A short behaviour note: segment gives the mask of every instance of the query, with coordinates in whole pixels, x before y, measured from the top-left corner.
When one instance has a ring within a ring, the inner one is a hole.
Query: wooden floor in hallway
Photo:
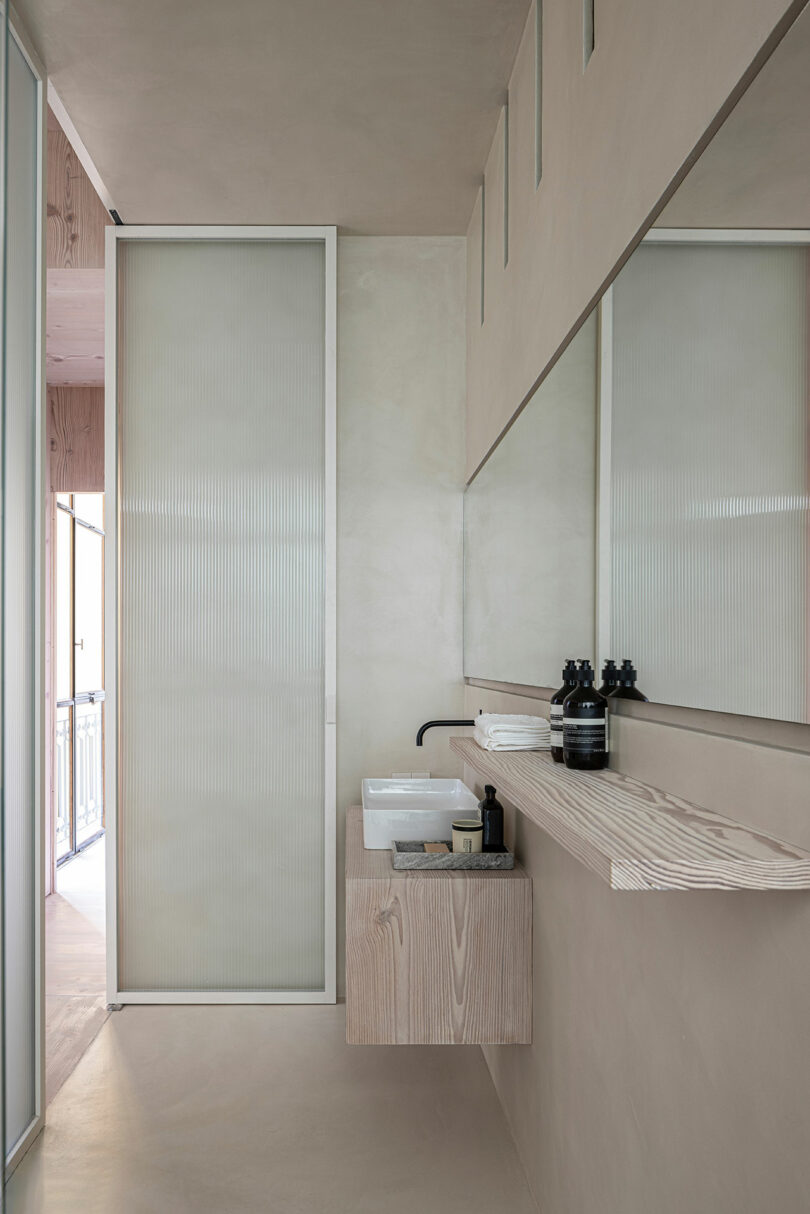
[[[8,1214],[260,1214],[537,1214],[481,1049],[477,1047],[346,1046],[344,1006],[197,1006],[129,1006],[112,1014],[47,1111],[47,1126],[12,1176],[7,1191]]]
[[[57,892],[48,896],[45,902],[46,920],[46,1103],[50,1103],[81,1058],[107,1018],[106,1003],[105,938],[105,846],[102,838],[57,870]]]

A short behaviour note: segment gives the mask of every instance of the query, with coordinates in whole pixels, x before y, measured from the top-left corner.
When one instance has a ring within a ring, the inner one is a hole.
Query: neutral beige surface
[[[810,226],[810,122],[810,9],[804,10],[657,220],[657,226],[682,227],[803,228]]]
[[[347,1041],[353,1044],[438,1044],[525,1043],[531,1040],[531,882],[519,866],[507,871],[394,871],[389,850],[364,850],[362,807],[351,807],[347,814],[346,861],[346,929]]]
[[[537,1214],[479,1048],[346,1047],[343,1007],[287,1007],[130,1007],[113,1015],[50,1108],[47,1127],[8,1185],[7,1214],[259,1214],[501,1214]]]
[[[138,6],[117,0],[22,0],[20,7],[58,93],[126,223],[331,223],[364,233],[463,234],[491,139],[529,0],[412,0],[406,6],[372,0],[238,0]]]
[[[516,816],[516,854],[534,879],[534,1033],[532,1047],[484,1050],[541,1210],[602,1214],[760,1214],[768,1209],[791,1214],[810,1207],[809,1115],[810,1064],[806,1028],[810,1011],[810,969],[806,963],[810,923],[810,893],[724,892],[661,893],[653,897],[614,893],[520,814]],[[615,764],[629,774],[728,814],[735,805],[738,817],[804,844],[810,843],[807,811],[810,763],[808,756],[628,718],[614,719]],[[539,701],[469,686],[467,711],[536,711]]]
[[[338,678],[337,709],[339,853],[343,854],[343,812],[359,801],[361,779],[408,771],[429,771],[435,776],[456,776],[461,772],[441,730],[429,731],[422,749],[415,746],[416,729],[427,719],[459,717],[462,707],[462,524],[464,388],[464,238],[371,238],[338,239]],[[343,861],[338,858],[339,990],[342,970]]]
[[[516,677],[542,685],[560,679],[561,654],[590,652],[594,637],[597,386],[597,318],[595,312],[581,329],[466,493],[464,502],[465,568],[464,669],[467,675],[504,681]]]
[[[629,777],[614,769],[599,771],[576,771],[555,762],[549,753],[493,753],[480,748],[471,738],[452,738],[452,749],[484,780],[497,785],[517,809],[616,890],[688,890],[705,889],[810,890],[810,852]]]
[[[510,255],[506,269],[486,257],[485,323],[480,325],[479,282],[471,273],[468,284],[468,474],[472,473],[533,389],[552,358],[590,307],[643,229],[785,13],[795,17],[805,0],[685,0],[675,6],[663,0],[632,0],[598,5],[595,49],[584,73],[582,69],[582,5],[565,0],[545,0],[543,11],[543,178],[536,190],[534,169],[535,89],[533,14],[528,20],[509,85]],[[503,156],[491,157],[485,182],[487,199],[501,195]],[[473,214],[469,229],[470,244],[479,239],[480,216]],[[499,242],[495,218],[488,239]]]

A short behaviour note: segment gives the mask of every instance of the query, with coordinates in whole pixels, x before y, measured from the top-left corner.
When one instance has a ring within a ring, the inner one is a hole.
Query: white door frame
[[[105,687],[107,708],[105,718],[105,804],[107,844],[107,995],[110,1004],[305,1004],[336,1002],[336,480],[336,228],[332,226],[112,226],[106,231],[105,317],[105,492],[115,514],[107,531],[105,567]],[[118,316],[117,285],[118,243],[137,240],[196,241],[204,240],[323,241],[325,256],[325,535],[325,725],[324,748],[325,770],[324,829],[325,989],[313,991],[136,991],[119,989],[118,966],[118,867],[117,822],[119,786],[118,756],[119,588],[120,584],[118,479],[120,451],[118,420],[117,324]]]

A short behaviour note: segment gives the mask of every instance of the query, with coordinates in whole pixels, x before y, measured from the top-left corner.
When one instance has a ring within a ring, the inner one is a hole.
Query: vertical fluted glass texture
[[[642,246],[615,282],[612,444],[612,656],[634,658],[642,690],[655,701],[795,721],[807,720],[808,432],[808,253],[805,247]]]
[[[120,645],[119,969],[121,989],[167,991],[316,991],[324,988],[324,251],[320,241],[126,241],[120,251],[121,628]]]
[[[35,654],[37,631],[35,591],[38,538],[36,533],[37,403],[37,83],[13,36],[8,38],[6,252],[3,549],[4,688],[3,695],[5,986],[5,1043],[6,1151],[10,1150],[26,1130],[36,1113],[36,881],[36,713],[39,708]]]

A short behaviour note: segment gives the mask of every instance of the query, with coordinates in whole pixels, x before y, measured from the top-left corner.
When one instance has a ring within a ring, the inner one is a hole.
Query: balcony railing
[[[78,696],[74,700],[60,701],[57,706],[55,779],[56,805],[56,863],[64,861],[98,837],[104,826],[103,767],[103,709],[104,693],[100,691]]]

